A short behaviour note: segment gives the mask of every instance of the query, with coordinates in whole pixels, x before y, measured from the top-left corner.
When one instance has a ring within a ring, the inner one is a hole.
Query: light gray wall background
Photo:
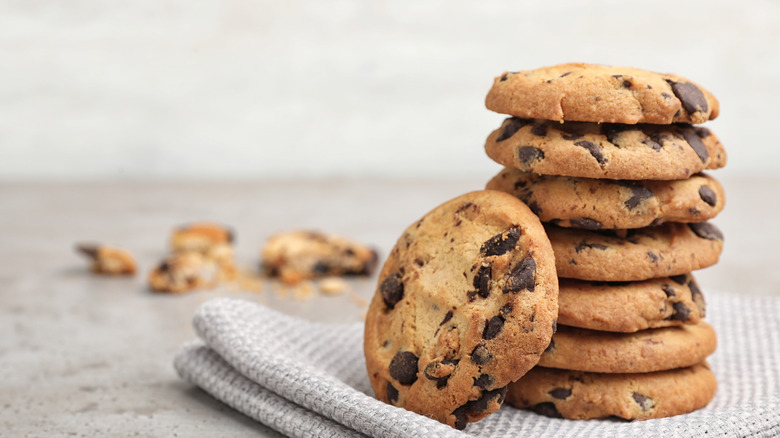
[[[725,173],[758,175],[774,173],[780,158],[776,127],[780,119],[780,0],[710,1],[517,1],[387,0],[199,1],[179,0],[95,1],[0,0],[0,180],[224,179],[345,176],[436,177],[490,175],[499,168],[483,154],[483,140],[504,118],[485,109],[482,101],[494,77],[502,72],[573,61],[626,65],[681,74],[709,88],[721,101],[721,117],[708,125],[725,143],[731,159]]]

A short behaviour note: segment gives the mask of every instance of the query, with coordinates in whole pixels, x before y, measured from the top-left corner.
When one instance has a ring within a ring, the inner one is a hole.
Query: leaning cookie
[[[640,228],[668,222],[703,222],[713,218],[724,208],[725,196],[719,181],[705,174],[695,175],[685,180],[665,181],[628,181],[540,175],[506,167],[487,184],[486,189],[500,190],[515,195],[526,203],[543,222],[551,222],[560,226],[595,230],[602,229]]]
[[[596,231],[559,227],[549,224],[545,226],[556,256],[556,267],[560,277],[596,281],[637,281],[667,276],[679,275],[710,266],[717,262],[723,247],[723,236],[720,230],[710,222],[685,224],[679,223],[667,223],[660,226],[625,230],[606,230]]]
[[[717,382],[707,363],[700,363],[689,367],[649,373],[634,373],[612,374],[583,372],[537,367],[528,372],[523,378],[509,385],[506,402],[514,407],[530,409],[547,416],[571,419],[586,419],[616,417],[628,420],[641,420],[667,417],[688,413],[706,406],[714,397],[717,387]]]
[[[550,341],[557,315],[557,279],[551,247],[538,218],[517,198],[498,191],[482,191],[467,194],[442,204],[405,230],[392,251],[379,276],[378,286],[366,317],[364,345],[368,374],[375,394],[380,400],[430,417],[459,429],[496,411],[502,405],[507,385],[521,376],[535,364]]]
[[[727,159],[724,148],[716,136],[708,129],[681,124],[677,125],[622,125],[567,122],[559,123],[542,120],[508,118],[486,140],[485,149],[488,156],[495,161],[507,167],[543,174],[605,179],[650,180],[675,180],[684,179],[705,169],[716,169],[725,166]]]
[[[701,362],[715,351],[717,341],[714,329],[703,320],[697,324],[644,330],[633,333],[615,333],[560,326],[551,343],[540,359],[539,366],[571,370],[606,373],[638,373],[651,372],[691,366]]]
[[[639,123],[668,124],[681,122],[698,124],[718,117],[719,105],[714,96],[702,87],[683,77],[626,67],[573,63],[546,67],[528,71],[506,72],[494,79],[494,83],[486,98],[486,105],[489,110],[520,117],[545,119],[556,121],[582,121],[600,123],[614,123],[635,124]]]
[[[607,282],[595,282],[567,279],[560,279],[558,323],[563,325],[602,331],[619,332],[634,332],[647,329],[698,323],[705,315],[705,301],[702,293],[691,274],[652,279],[646,281],[613,283]]]

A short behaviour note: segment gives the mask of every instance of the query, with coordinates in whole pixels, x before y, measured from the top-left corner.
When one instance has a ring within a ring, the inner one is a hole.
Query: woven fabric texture
[[[550,418],[505,406],[496,413],[459,431],[425,417],[374,400],[366,372],[362,349],[362,324],[340,325],[318,324],[287,316],[253,303],[235,299],[215,299],[201,305],[194,319],[195,331],[201,339],[184,345],[175,358],[174,365],[180,376],[237,410],[288,436],[301,437],[349,437],[353,436],[396,437],[424,436],[429,437],[483,436],[498,437],[536,436],[555,437],[602,437],[623,436],[672,437],[711,437],[715,436],[764,437],[780,436],[780,299],[769,297],[746,297],[710,291],[708,297],[708,320],[718,332],[718,350],[708,360],[719,382],[718,393],[706,408],[689,414],[663,419],[629,422],[606,420],[576,421]]]

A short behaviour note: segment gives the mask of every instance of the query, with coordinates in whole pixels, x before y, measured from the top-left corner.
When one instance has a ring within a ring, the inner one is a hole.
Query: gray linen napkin
[[[665,419],[631,422],[604,420],[577,421],[549,418],[507,406],[482,421],[471,424],[462,432],[425,417],[374,400],[366,373],[362,350],[362,324],[338,325],[317,324],[287,316],[253,303],[235,299],[215,299],[201,305],[194,319],[195,331],[201,339],[184,345],[175,358],[174,365],[180,376],[241,412],[287,435],[297,437],[340,437],[344,436],[407,437],[417,436],[434,437],[466,436],[515,437],[524,436],[609,437],[616,436],[711,437],[715,436],[768,437],[780,436],[780,297],[744,297],[710,291],[708,297],[708,320],[716,329],[719,339],[718,350],[708,360],[719,382],[717,396],[707,407],[693,413]]]

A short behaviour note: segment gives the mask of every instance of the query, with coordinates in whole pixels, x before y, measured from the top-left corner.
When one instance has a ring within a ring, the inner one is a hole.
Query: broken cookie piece
[[[92,272],[97,274],[114,275],[133,275],[136,271],[136,263],[134,258],[131,253],[123,249],[106,245],[92,244],[77,244],[76,250],[90,259]]]
[[[295,284],[305,279],[329,276],[360,275],[370,275],[376,267],[377,261],[377,252],[362,244],[342,236],[312,231],[291,231],[272,236],[268,241],[262,251],[262,266],[266,273],[272,276],[277,276],[284,282],[288,284]]]
[[[236,269],[234,259],[234,250],[235,234],[229,227],[209,222],[200,222],[181,226],[175,229],[171,237],[170,245],[173,252],[197,252],[207,259],[214,261],[219,267],[218,276],[220,280],[226,280],[234,278],[236,274]]]
[[[217,283],[220,269],[216,262],[193,250],[186,252],[176,252],[169,255],[150,273],[148,279],[151,289],[160,292],[181,293],[197,289],[214,287]]]

